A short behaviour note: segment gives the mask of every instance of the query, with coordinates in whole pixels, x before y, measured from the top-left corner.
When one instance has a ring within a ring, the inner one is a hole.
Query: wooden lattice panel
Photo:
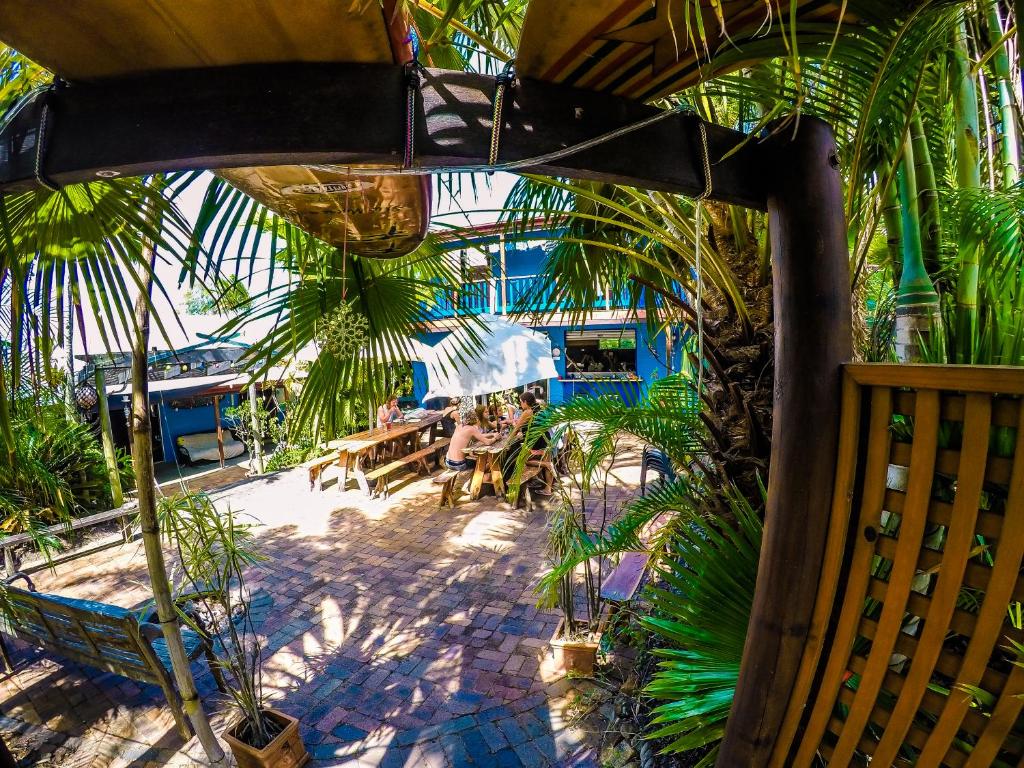
[[[1011,641],[1024,642],[1014,610],[1024,597],[1021,575],[1024,535],[1024,370],[984,367],[852,365],[845,370],[840,452],[826,557],[807,646],[772,761],[773,766],[913,765],[935,767],[1024,766],[1024,667]]]

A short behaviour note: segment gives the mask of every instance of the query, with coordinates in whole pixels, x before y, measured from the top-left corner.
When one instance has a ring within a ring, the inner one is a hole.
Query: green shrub
[[[13,465],[0,464],[0,532],[8,535],[32,531],[45,526],[108,508],[111,503],[110,486],[101,446],[89,426],[66,415],[62,406],[45,406],[14,422],[15,450]],[[122,475],[131,473],[122,462]]]

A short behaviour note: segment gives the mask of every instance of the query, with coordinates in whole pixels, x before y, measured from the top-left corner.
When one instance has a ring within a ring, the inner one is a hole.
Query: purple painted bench
[[[601,585],[600,594],[603,599],[616,603],[626,602],[632,599],[643,580],[650,557],[650,553],[643,551],[630,551],[622,554],[618,565],[610,572]]]

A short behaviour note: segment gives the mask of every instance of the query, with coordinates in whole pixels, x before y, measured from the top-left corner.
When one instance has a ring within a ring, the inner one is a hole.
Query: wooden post
[[[256,386],[254,382],[250,382],[249,387],[250,410],[252,422],[253,435],[252,444],[251,469],[258,474],[264,474],[264,467],[262,451],[262,425],[259,424]]]
[[[219,465],[222,469],[225,465],[223,434],[219,405],[220,399],[220,395],[215,395],[213,401],[218,450],[219,460]]]
[[[102,367],[96,365],[94,374],[101,433],[102,448],[109,478],[113,507],[117,508],[124,504],[123,491],[121,484],[112,434],[108,400],[105,384],[105,375]]]
[[[803,650],[815,599],[828,523],[838,445],[842,364],[852,357],[849,259],[840,179],[834,141],[830,127],[819,119],[802,116],[796,133],[790,124],[762,144],[765,179],[771,180],[768,202],[772,254],[775,330],[775,372],[772,452],[764,533],[756,588],[736,694],[716,766],[757,768],[766,765],[783,718]]]

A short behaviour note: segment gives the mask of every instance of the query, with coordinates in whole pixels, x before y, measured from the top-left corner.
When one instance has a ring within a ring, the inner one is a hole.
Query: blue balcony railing
[[[439,318],[451,317],[457,314],[477,314],[491,312],[502,314],[517,310],[533,311],[566,310],[570,308],[566,301],[555,301],[553,283],[539,274],[505,278],[503,291],[502,280],[493,282],[482,280],[464,283],[457,295],[439,292],[432,313]],[[591,308],[597,310],[622,309],[630,306],[630,293],[627,287],[608,295],[600,288]]]

